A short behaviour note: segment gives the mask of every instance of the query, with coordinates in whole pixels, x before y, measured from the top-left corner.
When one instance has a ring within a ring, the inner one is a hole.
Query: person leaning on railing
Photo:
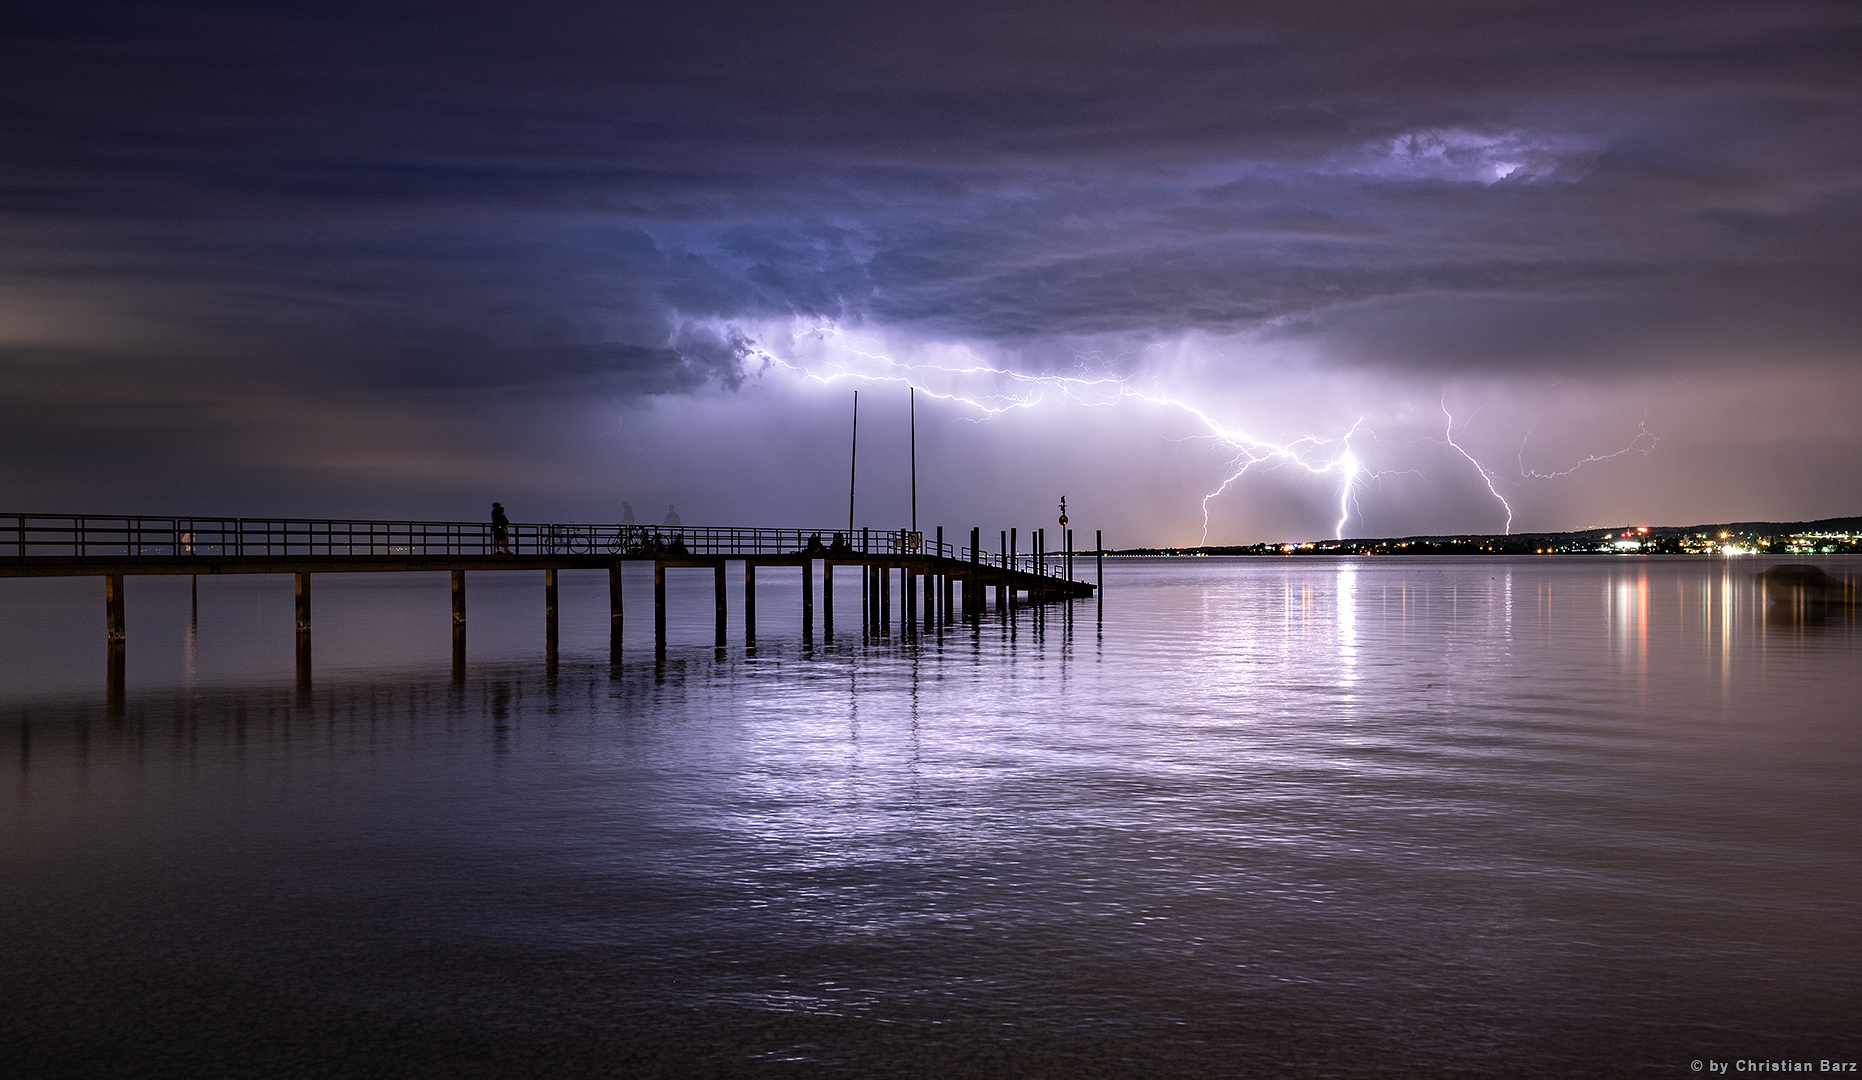
[[[509,536],[510,522],[500,502],[493,502],[491,519],[494,554],[512,554]]]

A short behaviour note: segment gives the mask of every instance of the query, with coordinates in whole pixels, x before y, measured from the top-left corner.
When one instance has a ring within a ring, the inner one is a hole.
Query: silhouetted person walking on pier
[[[494,547],[494,553],[503,554],[512,554],[509,539],[509,520],[500,502],[493,502],[492,507],[492,535]]]
[[[673,504],[668,504],[668,512],[663,523],[665,526],[678,527],[682,525],[682,521],[677,513]]]

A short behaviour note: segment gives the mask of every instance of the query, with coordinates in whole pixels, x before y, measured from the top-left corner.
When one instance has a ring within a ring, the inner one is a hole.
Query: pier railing
[[[492,525],[482,522],[400,521],[13,514],[0,517],[0,555],[21,562],[37,558],[122,561],[148,557],[227,560],[260,557],[503,555]],[[838,555],[967,557],[968,550],[900,530],[846,530],[561,523],[511,523],[504,546],[513,555],[581,555],[634,557],[814,555],[830,559]],[[1017,567],[1033,571],[1034,563],[1026,556],[1016,558]],[[1000,557],[985,554],[981,561],[1000,566]]]

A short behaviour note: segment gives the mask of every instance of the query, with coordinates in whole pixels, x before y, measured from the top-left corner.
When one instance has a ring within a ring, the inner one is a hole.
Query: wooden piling
[[[654,583],[655,630],[656,648],[663,650],[665,642],[666,620],[665,564],[655,559],[654,566]]]
[[[1032,614],[1037,621],[1042,613],[1042,604],[1044,600],[1041,576],[1046,568],[1042,548],[1042,531],[1038,528],[1030,531],[1030,551],[1031,577],[1028,582],[1027,598]]]
[[[610,630],[612,639],[617,643],[622,636],[624,619],[622,579],[622,563],[616,562],[609,566],[608,585],[608,595],[610,606]]]
[[[985,602],[985,589],[981,582],[980,567],[980,527],[973,527],[971,535],[970,565],[969,576],[965,583],[964,602],[965,615],[974,622],[980,619]]]
[[[311,632],[310,582],[308,573],[296,573],[295,578],[295,620],[296,632],[302,636]]]
[[[953,624],[952,612],[953,606],[953,580],[949,572],[949,565],[945,564],[941,576],[941,591],[940,626],[944,625]],[[937,530],[940,556],[942,554],[943,530],[941,525]]]
[[[715,634],[715,646],[721,649],[725,645],[727,633],[726,567],[724,558],[719,558],[714,566]]]
[[[455,570],[451,572],[452,618],[452,674],[455,682],[463,682],[465,673],[466,613],[465,571]]]
[[[804,644],[812,644],[813,639],[814,609],[813,558],[804,558],[802,565],[803,635]]]
[[[121,717],[126,705],[126,632],[124,610],[124,580],[122,575],[105,575],[107,665],[106,670],[106,706],[110,715]]]
[[[1095,595],[1102,601],[1104,588],[1103,581],[1103,562],[1104,554],[1102,530],[1095,530],[1096,589]]]
[[[877,622],[879,636],[890,636],[890,603],[891,567],[883,565],[879,569],[879,614]]]
[[[1007,582],[1008,608],[1012,614],[1018,599],[1013,577],[1016,566],[1018,551],[1018,538],[1016,528],[1011,528],[1008,532],[1008,569]]]
[[[744,619],[746,648],[754,648],[756,614],[755,563],[747,559],[744,563],[745,582],[744,587]]]
[[[559,638],[558,603],[558,583],[557,572],[554,568],[545,570],[546,664],[553,668],[557,661]]]
[[[297,693],[301,703],[307,703],[311,688],[311,618],[309,573],[296,573],[295,578],[296,666]]]
[[[831,641],[834,635],[834,588],[835,564],[824,559],[822,564],[823,580],[823,627],[825,639]]]
[[[1004,530],[999,533],[999,552],[998,561],[1003,574],[998,579],[996,590],[996,609],[999,615],[1006,610],[1008,590],[1007,581],[1007,570],[1009,563],[1008,531]]]
[[[106,638],[108,643],[123,644],[126,640],[124,608],[124,575],[105,575],[106,623]]]

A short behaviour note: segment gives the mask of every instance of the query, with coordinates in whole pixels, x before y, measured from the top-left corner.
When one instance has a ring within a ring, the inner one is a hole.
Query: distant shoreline
[[[1158,557],[1364,555],[1403,556],[1439,555],[1654,554],[1691,555],[1817,555],[1862,553],[1862,517],[1842,517],[1799,522],[1735,522],[1681,527],[1633,525],[1549,533],[1425,535],[1382,538],[1361,538],[1244,545],[1206,545],[1175,547],[1141,547],[1106,551],[1106,555]]]

